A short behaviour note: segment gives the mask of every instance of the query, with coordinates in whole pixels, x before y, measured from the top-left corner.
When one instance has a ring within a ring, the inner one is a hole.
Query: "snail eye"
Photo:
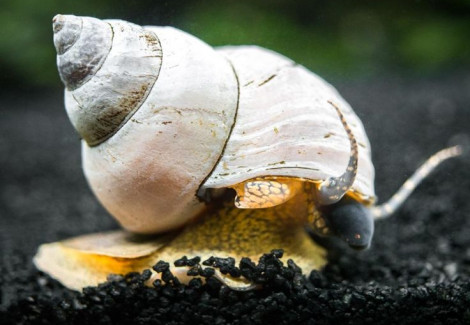
[[[362,204],[346,197],[337,203],[326,207],[323,207],[321,212],[332,234],[333,234],[347,242],[350,247],[352,248],[361,250],[369,247],[373,236],[374,228],[374,222],[373,217],[369,209]]]
[[[279,205],[286,202],[294,196],[301,190],[302,182],[294,179],[263,179],[261,178],[240,183],[232,187],[236,191],[237,195],[235,198],[235,207],[243,209],[252,209],[267,208]]]

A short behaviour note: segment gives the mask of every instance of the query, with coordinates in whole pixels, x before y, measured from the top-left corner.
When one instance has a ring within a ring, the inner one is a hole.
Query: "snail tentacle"
[[[440,164],[448,159],[462,155],[463,150],[460,145],[455,146],[443,149],[433,155],[424,162],[414,173],[411,177],[407,179],[397,192],[386,202],[378,206],[370,208],[371,212],[375,219],[383,219],[393,214],[403,203],[420,183]]]
[[[330,100],[327,102],[332,105],[336,110],[342,124],[348,136],[350,143],[350,156],[348,165],[346,170],[340,177],[330,177],[324,181],[319,186],[317,196],[317,200],[320,205],[328,205],[333,204],[341,200],[341,199],[352,186],[356,178],[358,167],[358,145],[353,133],[340,109],[337,104]]]

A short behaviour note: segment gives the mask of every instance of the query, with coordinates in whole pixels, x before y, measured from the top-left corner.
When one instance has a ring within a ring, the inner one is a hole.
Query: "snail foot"
[[[35,266],[60,282],[69,289],[80,290],[88,286],[95,286],[106,281],[110,274],[124,274],[152,269],[152,275],[146,284],[151,285],[158,279],[172,281],[172,276],[176,277],[178,282],[187,283],[196,277],[206,278],[213,277],[232,289],[241,291],[254,289],[260,285],[240,272],[242,265],[251,265],[248,261],[258,261],[265,252],[284,250],[279,259],[286,264],[290,258],[307,274],[313,269],[320,269],[326,262],[326,250],[314,242],[305,231],[303,225],[292,221],[294,219],[285,215],[284,205],[267,209],[238,209],[232,205],[209,211],[200,218],[187,225],[183,230],[163,235],[151,236],[134,235],[124,231],[114,231],[81,236],[58,242],[41,245],[34,259]],[[157,264],[158,261],[174,262],[174,265],[167,264]],[[197,256],[196,259],[181,258],[185,256]],[[241,265],[237,272],[234,265]]]

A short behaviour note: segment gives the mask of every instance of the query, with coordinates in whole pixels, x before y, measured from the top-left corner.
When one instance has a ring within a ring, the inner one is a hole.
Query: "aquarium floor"
[[[265,283],[262,289],[249,292],[233,292],[212,279],[203,285],[196,279],[187,286],[161,283],[155,289],[142,286],[147,274],[115,277],[113,281],[80,293],[67,290],[51,278],[35,269],[31,260],[40,243],[60,240],[76,235],[114,229],[118,227],[94,199],[81,173],[79,141],[65,115],[60,92],[5,93],[0,99],[0,324],[317,324],[470,324],[470,159],[466,157],[446,162],[423,183],[401,209],[390,219],[377,222],[374,240],[369,250],[357,252],[336,241],[323,241],[329,250],[329,262],[323,271],[314,271],[307,277],[300,277],[295,265],[280,265],[277,254],[266,255],[262,263],[253,268],[253,278]],[[394,78],[342,83],[337,87],[363,121],[371,141],[376,172],[376,188],[380,201],[388,198],[426,157],[455,141],[470,144],[470,75],[460,74],[423,79]]]

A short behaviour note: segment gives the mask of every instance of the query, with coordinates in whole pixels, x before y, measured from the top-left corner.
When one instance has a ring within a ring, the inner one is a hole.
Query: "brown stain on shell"
[[[260,83],[259,82],[258,87],[260,87],[264,85],[273,79],[278,75],[274,74],[270,76],[266,79]]]
[[[104,107],[96,110],[101,112],[99,113],[94,123],[89,124],[87,135],[88,133],[90,135],[84,138],[90,146],[96,145],[104,141],[117,132],[124,123],[131,118],[133,114],[141,105],[147,96],[148,91],[152,88],[150,83],[145,83],[140,86],[140,88],[133,90],[122,96],[120,98],[117,104],[113,107]]]

